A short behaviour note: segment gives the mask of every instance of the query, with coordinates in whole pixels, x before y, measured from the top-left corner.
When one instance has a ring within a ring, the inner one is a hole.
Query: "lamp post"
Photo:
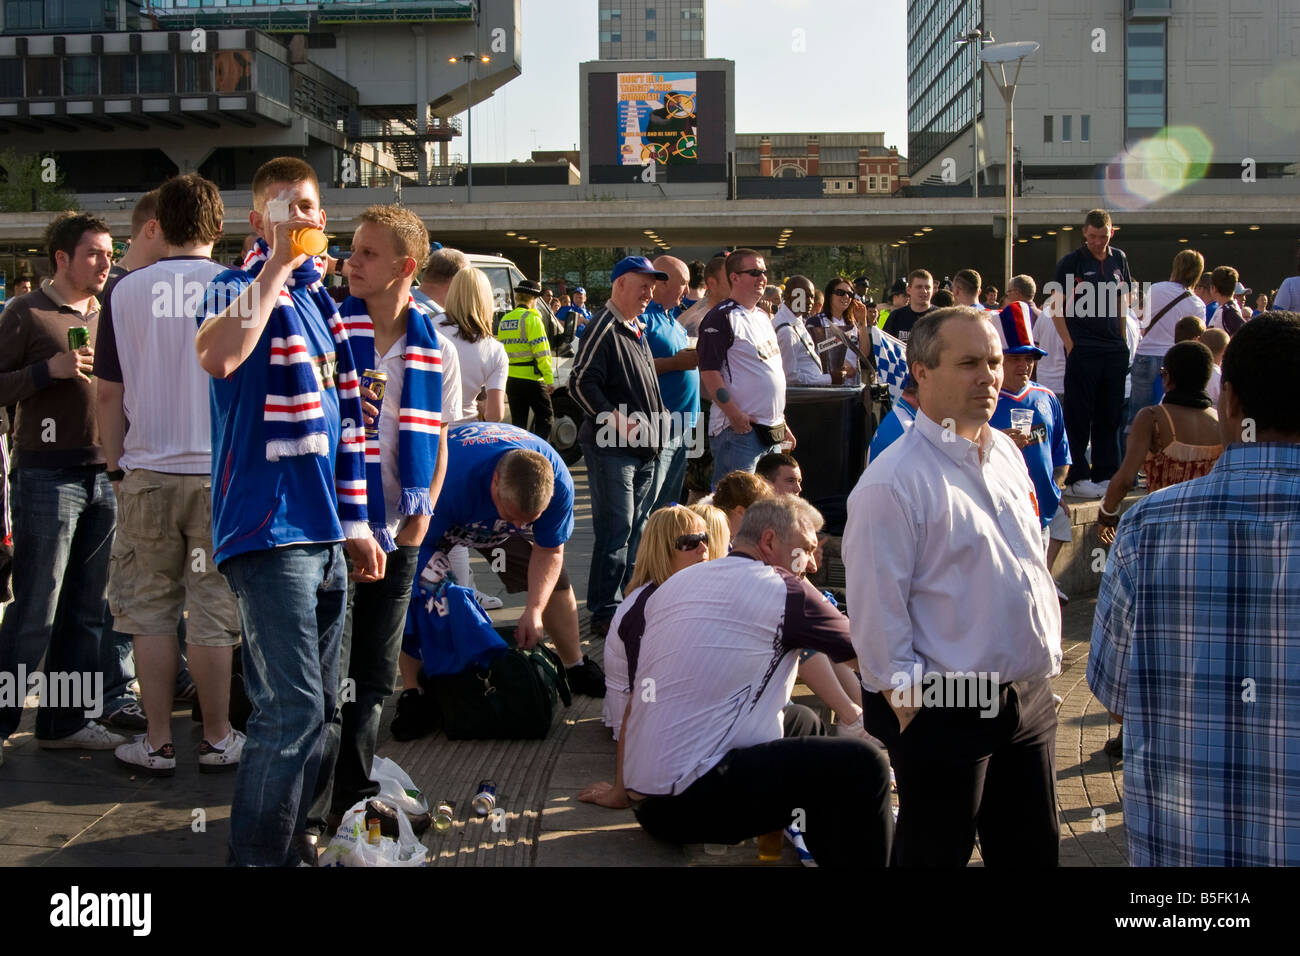
[[[472,67],[475,60],[485,63],[490,62],[490,56],[470,52],[449,59],[450,63],[462,62],[466,63],[467,82],[467,203],[472,202]]]
[[[979,67],[981,47],[994,42],[994,35],[979,28],[975,28],[965,34],[955,45],[960,46],[969,44],[972,55],[972,67],[971,106],[973,142],[972,167],[972,197],[979,199],[978,182],[979,158],[978,153],[979,142],[978,129],[978,84],[981,72]]]
[[[994,44],[981,52],[981,59],[1002,96],[1006,107],[1006,157],[1004,181],[1005,189],[1006,219],[1004,245],[1005,271],[1004,283],[1008,282],[1013,273],[1013,256],[1014,234],[1013,221],[1014,197],[1014,94],[1024,59],[1038,51],[1040,44],[1034,40]],[[1007,66],[1015,62],[1015,75],[1008,81],[1007,76]]]

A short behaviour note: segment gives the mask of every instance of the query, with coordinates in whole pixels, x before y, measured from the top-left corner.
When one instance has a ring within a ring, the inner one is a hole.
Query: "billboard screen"
[[[617,78],[617,139],[620,165],[641,167],[653,160],[660,166],[696,165],[698,155],[696,102],[698,86],[696,72],[666,72],[662,73],[618,73]]]

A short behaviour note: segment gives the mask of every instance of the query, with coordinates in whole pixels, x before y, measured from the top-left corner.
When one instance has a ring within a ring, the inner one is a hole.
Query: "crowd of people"
[[[104,672],[108,705],[99,721],[60,700],[42,700],[35,732],[41,748],[111,749],[127,768],[169,776],[178,764],[170,713],[183,675],[202,703],[201,771],[237,770],[228,862],[269,867],[307,863],[345,810],[379,791],[370,776],[385,700],[400,688],[392,736],[412,740],[435,729],[438,710],[409,618],[413,590],[450,580],[474,589],[468,550],[478,550],[509,592],[526,596],[514,640],[525,649],[550,639],[576,692],[600,699],[618,749],[612,780],[587,787],[582,800],[631,809],[647,832],[674,842],[728,843],[785,830],[820,865],[964,866],[977,838],[987,866],[1058,862],[1054,677],[1062,667],[1061,592],[1050,567],[1076,533],[1066,497],[1097,499],[1101,541],[1114,546],[1101,585],[1088,682],[1123,726],[1126,815],[1133,863],[1296,863],[1298,799],[1284,768],[1295,747],[1297,678],[1286,651],[1298,632],[1300,422],[1281,392],[1300,369],[1300,315],[1242,308],[1238,273],[1180,250],[1169,280],[1138,296],[1104,210],[1086,215],[1083,246],[1063,259],[1041,297],[1031,276],[1012,276],[1004,294],[964,268],[942,290],[923,268],[892,284],[882,310],[866,277],[771,281],[763,254],[743,247],[698,263],[630,256],[613,265],[609,299],[592,315],[582,289],[548,306],[579,334],[567,388],[585,414],[578,438],[589,483],[594,540],[585,600],[593,638],[605,640],[604,669],[583,652],[578,602],[564,562],[575,516],[575,482],[548,438],[554,337],[532,305],[549,291],[528,281],[496,325],[490,282],[455,249],[435,249],[420,218],[398,206],[373,206],[360,215],[345,266],[349,294],[337,304],[322,280],[332,263],[299,250],[294,235],[326,224],[311,166],[281,157],[257,171],[245,258],[231,270],[210,258],[226,212],[216,186],[194,173],[170,179],[136,206],[129,255],[114,267],[108,225],[88,213],[57,217],[46,236],[53,277],[9,304],[0,320],[0,405],[14,405],[13,600],[0,624],[0,671]],[[877,384],[876,354],[895,342],[908,369],[850,495],[842,542],[846,607],[807,580],[823,560],[824,516],[807,500],[786,407],[787,386]],[[243,732],[232,725],[231,674],[237,648],[251,713]],[[790,700],[801,678],[835,721]],[[22,702],[0,708],[0,739],[17,729]],[[1126,492],[1143,480],[1152,493],[1119,518]],[[89,342],[72,348],[67,330],[85,326]],[[688,455],[698,422],[706,454]]]

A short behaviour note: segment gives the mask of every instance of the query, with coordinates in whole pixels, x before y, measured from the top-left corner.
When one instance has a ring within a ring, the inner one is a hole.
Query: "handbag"
[[[474,666],[486,666],[506,651],[508,646],[492,625],[491,619],[475,599],[473,591],[444,579],[432,590],[417,579],[409,610],[410,626],[420,641],[423,671],[428,676],[459,674]]]
[[[474,666],[463,673],[431,679],[431,688],[441,713],[443,731],[448,739],[543,739],[549,732],[557,699],[570,707],[572,700],[566,673],[557,654],[545,645],[539,644],[530,651],[512,647],[487,666]]]

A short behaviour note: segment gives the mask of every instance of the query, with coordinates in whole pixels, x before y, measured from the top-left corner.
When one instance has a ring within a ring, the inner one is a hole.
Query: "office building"
[[[599,59],[642,60],[669,59],[675,60],[700,59],[705,57],[705,0],[599,0]]]

